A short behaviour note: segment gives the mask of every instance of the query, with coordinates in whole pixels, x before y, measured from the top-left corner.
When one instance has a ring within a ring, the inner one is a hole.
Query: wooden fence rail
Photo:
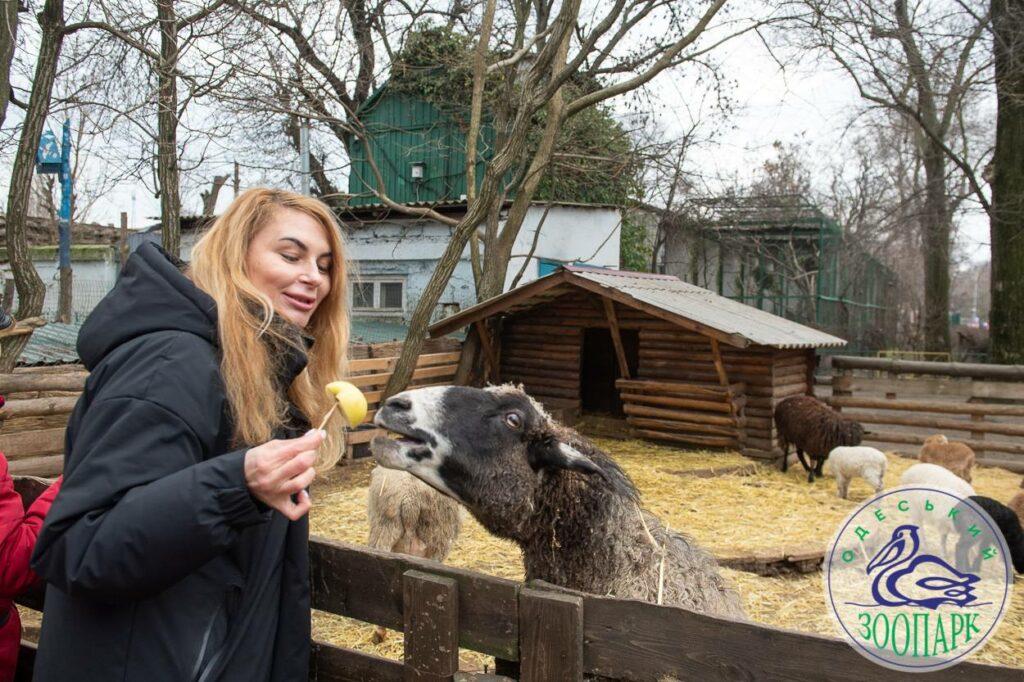
[[[8,398],[6,405],[0,409],[0,449],[10,461],[12,475],[55,476],[61,472],[65,442],[65,428],[67,420],[77,402],[88,375],[78,365],[69,371],[35,373],[23,370],[10,374],[0,374],[0,394]],[[391,376],[398,356],[358,358],[349,362],[350,381],[364,391],[370,409],[366,421],[371,421],[385,385]],[[450,342],[439,352],[420,355],[409,387],[419,387],[452,383],[457,366],[460,352],[449,350]],[[361,428],[349,431],[348,446],[354,446],[368,442],[382,431],[365,423]],[[39,395],[42,393],[58,393],[71,395]],[[393,343],[386,347],[394,352]]]
[[[523,584],[404,555],[393,554],[315,537],[310,545],[314,608],[406,632],[405,659],[399,662],[318,642],[313,650],[313,680],[455,680],[451,650],[456,645],[498,657],[499,670],[525,681],[579,680],[586,674],[626,680],[689,679],[716,680],[755,679],[849,680],[899,680],[903,676],[864,659],[842,640],[703,615],[678,608],[579,593],[538,582]],[[966,663],[929,675],[929,679],[1020,680],[1023,671],[1000,666]]]
[[[963,442],[979,453],[979,462],[1002,466],[1024,472],[1024,426],[1013,418],[1024,417],[1024,366],[893,361],[886,359],[837,356],[832,359],[831,395],[828,399],[830,404],[866,426],[865,441],[883,444],[921,445],[929,434],[942,433],[951,439]],[[871,376],[878,371],[887,372],[885,377]]]
[[[310,541],[312,608],[401,631],[405,633],[403,659],[399,661],[316,640],[311,647],[310,680],[320,682],[404,682],[410,680],[465,682],[496,682],[503,677],[458,671],[460,647],[495,656],[499,672],[526,682],[581,680],[585,674],[625,680],[695,679],[708,680],[763,679],[826,680],[850,681],[904,679],[905,675],[871,663],[839,639],[704,615],[679,608],[580,593],[537,581],[524,584],[405,555],[314,537]],[[1023,670],[979,663],[964,663],[929,675],[929,680],[983,679],[987,682],[1020,681]],[[36,645],[23,641],[17,680],[31,680]],[[42,491],[49,482],[22,478],[15,484],[27,502]],[[17,601],[33,609],[43,607],[38,593]]]

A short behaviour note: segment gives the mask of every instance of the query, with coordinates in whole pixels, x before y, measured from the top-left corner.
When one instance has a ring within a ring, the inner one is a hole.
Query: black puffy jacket
[[[48,583],[34,678],[41,681],[91,680],[156,682],[165,680],[296,681],[307,678],[310,637],[307,518],[293,522],[257,503],[245,486],[243,464],[246,448],[232,448],[232,428],[220,370],[215,305],[158,246],[146,244],[131,256],[117,284],[84,323],[78,342],[79,355],[91,373],[67,427],[63,489],[48,514],[31,565]],[[277,383],[287,387],[305,366],[305,353],[291,351]],[[309,426],[293,416],[292,426],[277,436],[293,437]]]

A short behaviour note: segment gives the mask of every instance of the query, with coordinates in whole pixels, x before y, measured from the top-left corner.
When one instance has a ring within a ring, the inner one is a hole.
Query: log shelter
[[[553,273],[471,307],[431,325],[430,336],[439,337],[472,325],[478,334],[489,381],[521,383],[527,392],[570,421],[584,414],[623,416],[633,435],[647,439],[702,448],[730,448],[763,460],[782,457],[772,417],[775,404],[789,396],[813,393],[816,349],[842,347],[844,340],[722,296],[669,275],[566,265]]]

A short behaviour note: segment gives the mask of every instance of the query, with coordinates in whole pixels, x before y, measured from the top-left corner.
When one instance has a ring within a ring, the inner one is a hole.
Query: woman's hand
[[[307,513],[312,505],[306,489],[315,478],[314,463],[316,459],[316,451],[324,439],[324,431],[314,429],[299,438],[273,440],[253,448],[246,452],[244,463],[246,483],[252,495],[268,506],[278,511],[291,520],[297,520]],[[296,495],[297,502],[291,498]]]

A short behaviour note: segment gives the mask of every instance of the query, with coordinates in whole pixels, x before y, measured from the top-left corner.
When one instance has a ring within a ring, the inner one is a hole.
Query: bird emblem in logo
[[[877,605],[884,606],[918,606],[934,610],[944,604],[965,607],[977,601],[973,586],[981,579],[977,574],[961,572],[941,558],[931,554],[920,553],[920,527],[906,523],[893,530],[891,538],[872,558],[865,569],[869,575],[874,574],[871,591]]]

